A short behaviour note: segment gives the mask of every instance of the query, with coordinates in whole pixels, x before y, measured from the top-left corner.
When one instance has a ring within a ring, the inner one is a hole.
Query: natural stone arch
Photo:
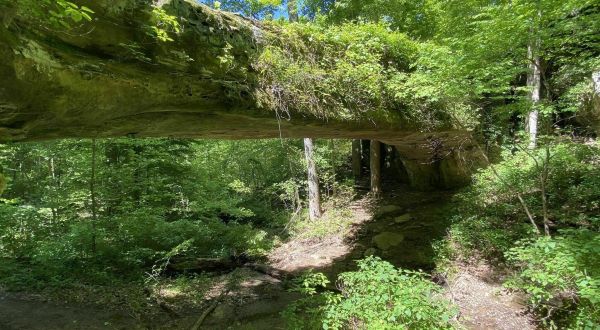
[[[95,12],[95,20],[70,34],[42,28],[17,16],[7,8],[0,8],[0,67],[0,141],[21,141],[75,137],[106,137],[125,136],[148,137],[194,137],[232,139],[261,138],[349,138],[376,140],[395,146],[405,155],[403,163],[425,164],[442,151],[448,158],[453,157],[458,150],[467,150],[471,142],[469,133],[447,127],[425,130],[392,110],[384,108],[371,111],[360,111],[358,116],[348,119],[300,111],[289,104],[289,111],[282,112],[262,104],[257,94],[261,77],[254,64],[256,55],[266,45],[286,42],[275,27],[183,0],[162,1],[162,7],[181,18],[183,32],[171,43],[140,44],[147,36],[151,1],[100,0],[92,2],[76,1],[91,7]],[[225,51],[233,60],[235,69],[223,67],[221,59]],[[432,141],[439,141],[434,151],[430,146]],[[429,175],[426,170],[420,176]],[[430,182],[445,182],[426,179]]]

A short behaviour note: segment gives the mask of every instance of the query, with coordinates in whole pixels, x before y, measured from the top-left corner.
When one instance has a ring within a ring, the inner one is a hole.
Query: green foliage
[[[0,253],[1,283],[12,288],[66,287],[70,283],[105,285],[114,280],[127,281],[139,279],[146,273],[157,279],[170,259],[185,260],[199,257],[220,258],[241,257],[259,259],[266,255],[280,234],[294,234],[287,226],[291,213],[303,208],[306,180],[302,141],[265,140],[261,141],[196,141],[165,139],[112,139],[97,141],[95,186],[97,220],[93,221],[90,197],[90,179],[92,160],[91,141],[67,140],[45,143],[4,144],[0,150],[0,165],[10,178],[4,199],[0,200]],[[316,157],[323,176],[323,197],[337,203],[353,194],[336,183],[344,173],[342,164],[350,151],[349,144],[344,142],[324,143],[317,140]],[[339,230],[346,226],[341,214],[331,212],[332,220],[340,219]],[[346,148],[345,153],[335,149]]]
[[[157,7],[153,7],[151,13],[152,18],[151,23],[149,34],[154,37],[160,41],[165,42],[170,41],[174,41],[169,35],[169,33],[179,33],[181,28],[176,16],[168,15],[164,9]]]
[[[570,329],[592,329],[598,326],[600,305],[598,300],[600,279],[600,265],[597,257],[600,246],[599,224],[600,198],[599,169],[600,149],[597,144],[583,144],[571,142],[563,142],[549,147],[548,177],[545,186],[547,201],[547,214],[550,224],[552,237],[542,237],[535,233],[522,205],[517,198],[520,194],[537,224],[541,223],[544,214],[541,196],[541,175],[545,156],[545,149],[535,150],[523,149],[514,153],[507,152],[503,155],[504,160],[478,173],[472,186],[456,197],[456,214],[446,242],[437,246],[440,259],[439,267],[444,267],[445,259],[459,259],[468,260],[473,257],[484,257],[494,264],[507,263],[515,268],[515,276],[509,283],[511,287],[521,289],[527,293],[532,307],[540,316],[545,325],[551,328]]]
[[[600,252],[600,233],[594,230],[563,230],[560,237],[552,238],[545,237],[521,242],[507,253],[508,260],[516,264],[520,271],[516,275],[508,284],[512,287],[524,290],[529,296],[530,301],[535,310],[545,317],[543,319],[546,326],[555,329],[593,329],[600,326],[600,260],[598,256]]]
[[[533,215],[540,226],[543,213],[541,201],[540,182],[541,165],[545,150],[529,151],[524,149],[513,154],[508,150],[504,155],[505,160],[479,172],[474,178],[474,183],[468,190],[456,196],[457,206],[455,222],[450,232],[454,240],[458,241],[463,248],[462,252],[476,251],[489,258],[503,258],[503,254],[512,247],[513,242],[530,236],[533,231],[517,195],[521,195]],[[570,142],[566,142],[550,147],[549,175],[546,185],[549,219],[556,227],[577,226],[598,230],[598,218],[600,191],[598,183],[600,150],[597,145],[586,145]]]
[[[435,9],[430,2],[426,1],[388,0],[339,0],[334,2],[325,0],[312,0],[307,3],[308,9],[317,8],[328,13],[327,17],[329,21],[336,23],[343,22],[347,20],[364,20],[374,22],[387,22],[392,29],[408,34],[416,39],[430,37],[434,32],[436,14]]]
[[[73,28],[73,24],[82,24],[80,23],[91,21],[94,11],[87,7],[82,5],[80,6],[72,2],[64,0],[21,0],[15,6],[17,15],[38,21],[47,26],[53,28],[58,28],[69,29]],[[7,2],[7,6],[13,6]],[[5,5],[1,0],[0,4]]]
[[[290,291],[299,292],[306,295],[312,296],[316,294],[318,289],[322,289],[327,287],[330,282],[324,274],[320,273],[316,273],[308,272],[299,277],[294,279],[293,287]]]
[[[266,18],[272,18],[276,10],[282,4],[282,0],[223,0],[219,1],[209,0],[203,0],[202,2],[212,6],[216,9],[229,11],[243,14],[245,16],[257,19]]]
[[[264,78],[257,96],[260,104],[285,114],[292,110],[309,113],[322,117],[330,117],[342,119],[356,119],[366,116],[377,116],[376,110],[387,109],[400,109],[401,105],[388,93],[388,85],[393,77],[407,68],[415,52],[415,44],[403,34],[392,32],[384,24],[347,24],[334,27],[295,23],[281,26],[289,43],[284,45],[276,44],[265,48],[258,60],[257,66]]]
[[[342,294],[328,292],[316,296],[316,289],[327,285],[322,276],[311,275],[302,281],[304,292],[308,293],[309,297],[292,304],[285,315],[292,328],[309,328],[316,325],[315,319],[321,319],[321,328],[326,329],[453,329],[452,320],[456,314],[454,308],[441,296],[439,287],[429,280],[424,273],[399,269],[376,257],[369,257],[358,262],[359,271],[340,274],[337,283]],[[303,319],[311,323],[302,323]],[[305,289],[313,285],[313,289]]]
[[[301,218],[293,222],[289,229],[291,235],[298,238],[307,239],[320,239],[330,237],[332,236],[343,237],[350,231],[353,221],[352,212],[347,209],[344,209],[344,204],[340,204],[337,208],[331,207],[329,211],[324,214],[323,217],[315,221],[308,221],[308,214],[302,214]]]
[[[89,21],[93,20],[91,14],[95,13],[90,8],[83,6],[79,6],[71,2],[63,0],[58,0],[52,1],[46,0],[42,1],[46,6],[51,7],[52,2],[57,10],[50,9],[48,12],[50,15],[49,20],[52,24],[57,25],[61,25],[66,28],[70,28],[70,22],[77,23],[81,22],[82,20]]]
[[[306,13],[318,23],[345,25],[350,21],[362,24],[366,22],[385,24],[395,31],[405,33],[419,41],[417,54],[411,61],[409,69],[383,78],[396,102],[408,108],[412,120],[423,123],[425,127],[436,127],[443,123],[466,129],[481,128],[480,117],[490,110],[485,108],[492,104],[494,114],[507,118],[515,114],[523,114],[531,109],[528,99],[529,88],[524,87],[524,77],[530,66],[526,51],[533,37],[539,39],[540,44],[536,54],[546,61],[542,71],[547,100],[539,105],[543,117],[553,119],[564,112],[591,111],[589,80],[592,72],[597,69],[598,43],[594,36],[599,27],[600,13],[591,1],[560,1],[554,0],[497,2],[473,1],[337,0],[310,0],[305,2]],[[489,123],[496,129],[503,129],[506,120]]]

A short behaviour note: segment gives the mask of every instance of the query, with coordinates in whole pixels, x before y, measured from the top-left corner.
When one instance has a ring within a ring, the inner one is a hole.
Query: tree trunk
[[[314,161],[313,150],[314,146],[312,138],[304,138],[304,142],[305,156],[307,164],[308,180],[309,217],[309,219],[314,220],[320,218],[322,214],[320,202],[319,181],[316,165]],[[290,22],[298,22],[298,13],[296,0],[288,0],[287,6],[288,8],[288,18]]]
[[[91,164],[90,187],[91,204],[92,220],[92,251],[95,256],[96,253],[96,235],[97,215],[97,211],[96,196],[95,187],[96,167],[96,163],[97,145],[95,137],[92,141],[92,151]]]
[[[52,215],[52,225],[56,224],[58,220],[58,212],[59,202],[57,196],[59,189],[57,182],[55,165],[54,158],[50,156],[48,167],[49,165],[49,170],[52,183],[54,190],[51,194],[52,194],[52,203],[50,207]]]
[[[368,172],[370,172],[369,168],[370,166],[370,160],[369,162],[370,156],[370,140],[360,140],[361,142],[361,158],[362,156],[361,163],[361,171]]]
[[[371,140],[370,151],[370,161],[371,183],[371,192],[375,195],[379,195],[381,192],[381,144],[379,141]]]
[[[545,151],[545,156],[543,162],[542,172],[540,176],[540,183],[542,202],[542,210],[544,231],[545,235],[549,237],[550,235],[548,208],[548,204],[547,183],[549,175],[550,165],[550,147],[546,144]]]
[[[290,22],[297,22],[298,20],[298,12],[297,1],[295,0],[288,0],[287,4],[288,10],[288,18]]]
[[[539,55],[541,40],[536,34],[535,29],[532,29],[532,36],[528,48],[529,73],[527,79],[527,85],[530,91],[531,110],[528,114],[527,121],[527,132],[529,136],[529,149],[535,149],[537,144],[538,126],[538,117],[539,115],[538,106],[541,96],[541,63]],[[538,16],[541,16],[541,12],[538,12]]]
[[[6,188],[6,179],[2,173],[0,171],[0,196],[3,193]]]
[[[352,143],[352,169],[355,180],[359,179],[361,175],[361,141],[358,139],[354,139]]]
[[[314,161],[314,157],[313,152],[314,146],[312,138],[305,138],[304,141],[305,156],[307,164],[308,180],[308,188],[309,210],[309,216],[310,220],[314,220],[320,218],[321,216],[320,193],[319,192],[319,180],[316,165]]]

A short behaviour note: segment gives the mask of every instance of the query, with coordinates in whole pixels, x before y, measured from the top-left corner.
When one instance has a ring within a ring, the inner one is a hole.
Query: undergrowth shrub
[[[523,290],[528,294],[531,305],[542,317],[543,324],[552,329],[597,329],[600,325],[600,257],[600,233],[582,229],[577,230],[571,229],[562,231],[560,236],[554,238],[546,237],[521,241],[506,254],[509,261],[513,263],[517,270],[515,275],[507,284],[511,287]]]
[[[250,224],[240,224],[233,222],[227,224],[216,218],[208,218],[196,220],[180,220],[168,222],[161,218],[141,211],[104,221],[98,224],[96,230],[96,251],[92,249],[93,231],[91,221],[81,221],[70,224],[60,239],[36,229],[35,220],[43,220],[37,225],[43,227],[44,221],[37,213],[27,208],[7,206],[0,208],[0,214],[10,213],[9,221],[2,223],[5,227],[0,245],[0,251],[7,258],[2,262],[0,283],[16,289],[23,287],[38,287],[31,282],[60,286],[71,281],[94,284],[109,284],[117,278],[137,279],[147,268],[155,264],[176,247],[185,242],[190,242],[189,248],[179,253],[178,257],[205,257],[228,258],[232,256],[245,255],[258,258],[264,256],[271,247],[273,241],[264,230],[256,229]],[[21,256],[15,260],[11,256]]]
[[[536,151],[522,151],[512,154],[508,151],[504,156],[504,160],[480,171],[474,177],[473,186],[455,196],[455,208],[452,227],[449,232],[454,244],[453,255],[467,257],[475,253],[489,259],[505,260],[504,255],[518,240],[532,237],[534,230],[518,198],[520,194],[541,229],[542,210],[540,180],[540,166],[543,156],[543,150]],[[548,201],[548,215],[552,231],[567,227],[578,227],[598,230],[598,214],[600,214],[600,165],[600,148],[596,145],[586,145],[570,142],[566,142],[549,147],[550,157],[546,194]]]
[[[482,170],[474,176],[474,184],[456,196],[453,220],[446,241],[436,246],[438,254],[438,269],[451,271],[453,260],[467,261],[474,257],[482,257],[494,265],[505,265],[513,269],[515,274],[506,285],[523,291],[527,294],[532,310],[538,314],[543,326],[556,329],[597,329],[600,325],[599,313],[600,307],[600,258],[600,219],[600,149],[597,144],[584,144],[572,142],[562,142],[548,147],[549,162],[545,156],[545,146],[535,150],[522,149],[514,153],[507,152],[502,161]],[[522,197],[540,230],[542,229],[543,210],[541,181],[543,177],[541,170],[545,163],[548,169],[548,175],[545,184],[547,203],[547,216],[550,236],[536,233],[518,197]]]
[[[300,290],[308,296],[290,305],[284,314],[290,328],[297,329],[312,329],[316,328],[331,329],[450,329],[454,327],[452,321],[456,315],[456,309],[442,297],[439,287],[430,280],[424,273],[400,269],[376,257],[368,257],[358,262],[359,271],[342,273],[336,282],[340,293],[330,291],[318,294],[318,290],[323,290],[329,282],[323,275],[312,274],[300,282]]]

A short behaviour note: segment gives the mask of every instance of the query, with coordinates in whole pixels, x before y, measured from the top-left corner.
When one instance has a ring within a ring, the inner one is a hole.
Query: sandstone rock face
[[[464,186],[470,182],[470,176],[475,170],[484,166],[486,162],[480,151],[472,144],[463,140],[466,144],[462,147],[456,148],[450,151],[441,146],[445,143],[439,140],[429,140],[431,144],[427,147],[421,147],[417,145],[413,145],[403,144],[395,145],[399,162],[394,163],[408,176],[408,183],[414,188],[424,190],[435,188],[454,188]],[[427,150],[427,157],[421,154],[422,150]]]

